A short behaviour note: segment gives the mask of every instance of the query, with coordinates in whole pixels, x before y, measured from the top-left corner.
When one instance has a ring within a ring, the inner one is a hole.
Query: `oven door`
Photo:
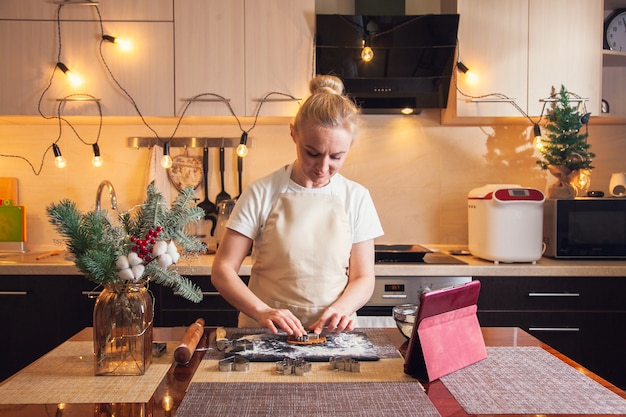
[[[423,292],[455,286],[467,283],[473,280],[468,276],[449,277],[447,276],[438,277],[418,276],[376,276],[375,286],[373,294],[368,303],[357,312],[359,327],[395,327],[395,322],[393,318],[392,311],[394,306],[402,304],[417,304]]]

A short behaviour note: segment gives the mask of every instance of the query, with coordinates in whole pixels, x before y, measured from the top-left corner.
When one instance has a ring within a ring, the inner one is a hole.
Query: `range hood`
[[[366,114],[397,113],[405,107],[412,108],[416,114],[422,109],[440,109],[446,107],[454,64],[459,20],[459,14],[384,16],[347,15],[327,15],[321,14],[316,16],[316,74],[336,74],[344,83],[347,94],[355,99]],[[360,55],[364,46],[370,46],[374,54],[372,61],[364,62]]]

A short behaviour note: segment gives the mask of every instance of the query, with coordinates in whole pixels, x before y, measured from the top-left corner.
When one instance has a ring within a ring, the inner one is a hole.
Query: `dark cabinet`
[[[95,286],[82,276],[0,276],[0,331],[5,341],[0,346],[0,355],[3,359],[3,365],[0,369],[0,380],[3,380],[32,362],[84,328],[92,325],[92,316],[95,299],[91,293]]]
[[[585,367],[623,389],[626,388],[626,357],[623,353],[626,349],[626,332],[624,326],[626,322],[626,278],[616,277],[591,278],[587,277],[473,277],[481,282],[481,292],[478,304],[478,315],[481,326],[490,327],[520,327]]]
[[[199,303],[194,303],[178,295],[168,287],[160,286],[156,303],[156,312],[155,323],[159,326],[187,326],[194,322],[197,318],[204,318],[206,326],[216,326],[237,327],[237,321],[238,311],[221,297],[219,293],[211,283],[210,276],[194,276],[188,278],[202,288],[203,296],[203,300]],[[247,283],[250,277],[242,277],[242,280]]]

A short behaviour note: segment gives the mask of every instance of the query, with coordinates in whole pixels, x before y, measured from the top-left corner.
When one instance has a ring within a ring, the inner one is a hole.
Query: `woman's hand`
[[[307,332],[300,321],[289,309],[276,309],[270,308],[259,313],[255,319],[260,325],[269,329],[272,333],[276,334],[279,328],[285,331],[289,335],[293,335],[296,337],[304,336]]]
[[[332,307],[328,307],[320,317],[318,321],[308,328],[318,335],[323,331],[324,328],[327,328],[329,332],[336,332],[349,331],[353,330],[356,324],[351,314],[347,314],[340,312]]]

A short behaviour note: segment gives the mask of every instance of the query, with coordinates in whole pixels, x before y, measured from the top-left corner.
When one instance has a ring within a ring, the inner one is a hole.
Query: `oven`
[[[358,311],[358,321],[360,327],[395,327],[395,322],[392,315],[392,307],[401,304],[416,304],[423,292],[464,284],[472,280],[471,276],[424,276],[420,275],[410,276],[403,275],[393,276],[376,276],[373,295],[365,306]],[[465,262],[443,252],[433,252],[419,245],[376,245],[376,264],[397,263],[416,265],[453,264],[465,265]]]

